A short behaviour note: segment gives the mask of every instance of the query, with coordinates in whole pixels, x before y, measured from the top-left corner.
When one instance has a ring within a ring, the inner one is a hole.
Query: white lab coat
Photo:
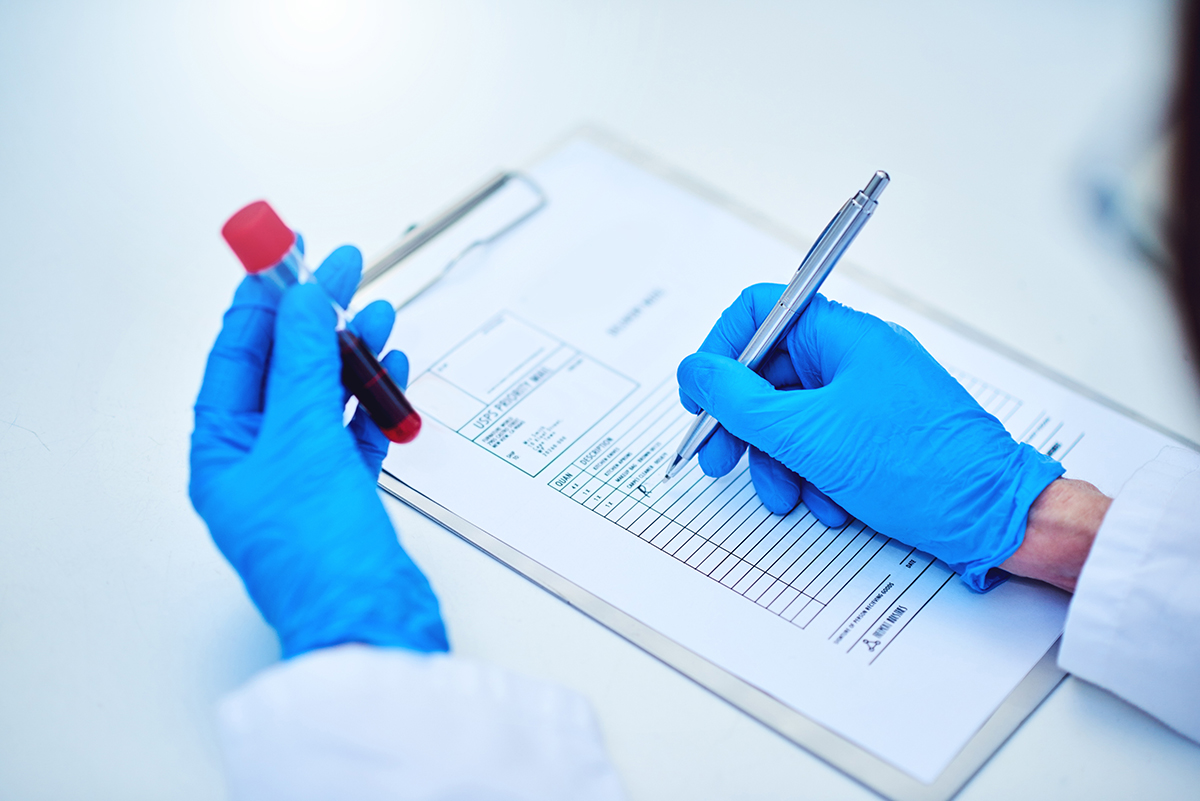
[[[1179,448],[1165,448],[1156,459],[1139,470],[1118,493],[1102,525],[1083,570],[1070,607],[1059,658],[1060,666],[1081,678],[1097,684],[1150,713],[1192,740],[1200,740],[1200,454]]]
[[[584,698],[559,687],[447,655],[423,656],[395,649],[347,645],[315,652],[269,668],[222,702],[218,717],[231,799],[287,799],[291,801],[349,799],[360,801],[425,799],[443,801],[616,801],[624,797],[618,778],[606,756],[594,716]]]
[[[221,737],[232,799],[475,799],[479,800],[620,799],[624,796],[587,703],[575,693],[495,668],[444,655],[421,656],[397,650],[348,645],[312,653],[268,669],[221,703]],[[1060,655],[1062,667],[1131,701],[1192,739],[1200,741],[1200,575],[1200,454],[1169,448],[1128,482],[1107,514],[1072,601]]]

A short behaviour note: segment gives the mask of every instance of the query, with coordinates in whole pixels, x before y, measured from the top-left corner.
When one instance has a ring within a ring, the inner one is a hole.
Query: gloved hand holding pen
[[[1029,508],[1041,492],[1063,473],[1062,465],[1025,444],[1019,444],[905,330],[817,295],[784,341],[765,360],[758,375],[735,359],[780,297],[782,285],[764,284],[749,287],[721,317],[697,353],[684,359],[677,372],[683,401],[690,411],[705,410],[722,424],[699,453],[701,467],[710,475],[723,475],[734,467],[749,443],[751,476],[764,504],[775,513],[788,512],[801,496],[823,523],[843,525],[846,511],[882,533],[929,552],[950,564],[974,589],[983,590],[995,582],[988,572],[1009,558],[1022,543]]]
[[[330,298],[345,306],[358,283],[363,262],[357,248],[336,249],[317,272],[319,283],[293,286],[277,301],[277,291],[254,275],[242,280],[212,351],[195,408],[195,428],[192,438],[190,496],[220,549],[241,576],[250,596],[279,636],[285,658],[347,641],[426,651],[444,651],[448,647],[436,599],[423,574],[402,549],[374,485],[389,442],[361,407],[348,427],[342,426],[346,397],[340,378],[341,364]],[[357,332],[374,352],[382,348],[390,332],[395,313],[385,301],[367,306],[353,321]],[[405,383],[408,365],[403,353],[391,352],[382,361],[397,382]]]

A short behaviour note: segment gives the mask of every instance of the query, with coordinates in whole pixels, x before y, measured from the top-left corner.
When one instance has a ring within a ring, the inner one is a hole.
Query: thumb
[[[267,382],[263,424],[264,431],[328,425],[341,427],[344,401],[340,377],[341,362],[335,329],[336,317],[328,297],[318,285],[306,284],[291,288],[283,297],[276,317],[275,336]]]
[[[787,464],[785,456],[796,453],[797,440],[802,438],[807,429],[813,403],[823,390],[779,390],[752,370],[731,358],[709,353],[696,353],[685,358],[678,368],[677,376],[680,387],[703,409],[718,420],[730,433]],[[792,470],[799,470],[801,466],[788,464]]]

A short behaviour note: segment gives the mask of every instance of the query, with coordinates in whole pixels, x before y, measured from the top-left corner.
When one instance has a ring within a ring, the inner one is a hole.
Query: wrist
[[[1112,501],[1091,484],[1083,481],[1060,478],[1050,483],[1029,508],[1023,544],[1000,567],[1010,573],[1046,582],[1072,593],[1096,535]]]
[[[320,537],[293,521],[275,526],[266,525],[245,538],[236,551],[226,554],[243,580],[250,597],[279,638],[284,658],[291,658],[313,650],[353,642],[425,652],[449,649],[438,603],[428,580],[401,546],[380,503],[378,509],[357,515],[343,505],[343,526],[326,525]]]
[[[381,566],[379,580],[368,578],[331,581],[325,588],[275,620],[269,620],[279,635],[283,658],[291,658],[314,650],[350,643],[361,643],[383,647],[396,647],[423,653],[447,651],[449,647],[437,600],[425,577],[406,557],[402,563],[388,569]]]

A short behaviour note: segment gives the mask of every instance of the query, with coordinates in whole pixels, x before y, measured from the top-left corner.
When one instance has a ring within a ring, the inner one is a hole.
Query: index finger
[[[784,290],[785,285],[764,283],[750,286],[743,290],[735,301],[724,311],[699,348],[699,352],[712,353],[730,358],[737,359],[763,322],[778,302]],[[799,386],[801,382],[786,351],[786,344],[780,341],[759,365],[758,372],[775,386],[781,388]],[[680,395],[682,403],[689,412],[698,413],[699,407],[681,388]]]
[[[333,300],[343,307],[349,305],[361,278],[362,268],[362,255],[358,248],[350,245],[343,245],[333,251],[322,263],[316,273],[317,282]]]
[[[232,304],[225,314],[222,328],[209,355],[202,385],[196,401],[196,408],[236,413],[261,411],[264,379],[272,341],[278,293],[257,276],[246,276],[236,290]]]
[[[785,285],[764,283],[750,286],[743,290],[738,297],[721,315],[698,350],[737,359],[742,351],[779,300]]]

